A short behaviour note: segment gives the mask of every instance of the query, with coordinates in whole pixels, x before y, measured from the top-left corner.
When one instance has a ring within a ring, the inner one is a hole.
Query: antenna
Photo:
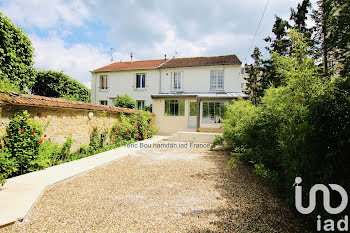
[[[113,62],[113,52],[115,52],[114,48],[110,48],[110,49],[111,62]]]

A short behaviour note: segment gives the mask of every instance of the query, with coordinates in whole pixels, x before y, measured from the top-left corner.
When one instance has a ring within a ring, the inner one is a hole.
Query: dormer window
[[[183,72],[173,72],[172,83],[173,91],[179,91],[183,89],[182,86],[183,88],[182,76],[183,78]]]

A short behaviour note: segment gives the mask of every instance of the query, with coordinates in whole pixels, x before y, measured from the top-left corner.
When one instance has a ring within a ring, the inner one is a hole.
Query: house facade
[[[164,134],[170,134],[180,131],[216,131],[221,126],[224,110],[224,105],[234,99],[245,96],[241,91],[243,80],[241,73],[241,63],[235,54],[226,56],[206,57],[180,58],[126,62],[118,62],[92,71],[92,103],[101,104],[112,105],[115,98],[119,95],[127,94],[134,98],[137,102],[137,107],[142,109],[145,106],[152,104],[152,111],[156,116],[156,124],[160,129],[159,133]]]

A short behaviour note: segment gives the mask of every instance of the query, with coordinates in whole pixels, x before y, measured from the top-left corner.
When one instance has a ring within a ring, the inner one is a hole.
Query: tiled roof
[[[242,63],[241,62],[236,55],[226,55],[224,56],[201,57],[183,58],[175,58],[171,59],[161,66],[160,68],[165,68],[186,67],[204,66],[215,65],[239,65]]]
[[[76,101],[67,100],[56,98],[40,96],[36,95],[24,94],[20,94],[13,92],[0,92],[0,104],[4,104],[23,105],[27,106],[50,107],[68,108],[73,109],[92,110],[112,112],[135,113],[141,113],[142,111],[124,108],[100,105],[87,103]]]
[[[150,69],[151,68],[165,68],[188,67],[204,66],[215,65],[239,65],[242,63],[235,54],[231,55],[220,56],[202,57],[178,58],[174,58],[167,60],[163,59],[153,60],[147,60],[128,62],[116,62],[106,66],[97,69],[92,71],[93,72],[113,71],[124,70]]]
[[[119,70],[128,70],[143,69],[156,68],[166,61],[165,59],[160,59],[156,60],[144,60],[140,61],[124,62],[116,62],[106,66],[104,66],[93,71],[94,72],[110,71]]]

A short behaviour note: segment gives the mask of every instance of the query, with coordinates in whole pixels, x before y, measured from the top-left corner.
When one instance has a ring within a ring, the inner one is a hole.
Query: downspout
[[[197,132],[199,132],[200,126],[200,100],[201,102],[200,98],[197,98]]]
[[[161,70],[158,66],[159,76],[159,95],[161,92]]]

